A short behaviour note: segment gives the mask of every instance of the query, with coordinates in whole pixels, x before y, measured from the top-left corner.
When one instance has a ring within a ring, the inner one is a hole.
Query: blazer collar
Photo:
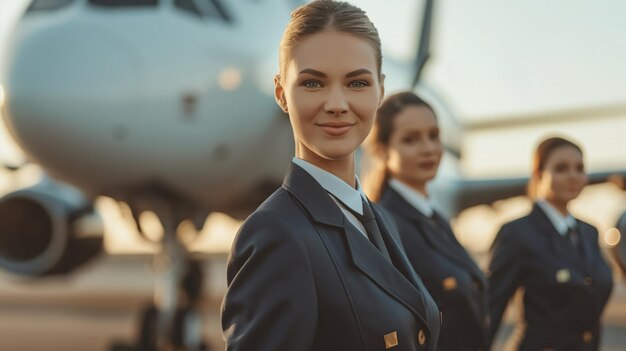
[[[292,163],[290,163],[282,186],[300,202],[301,202],[310,214],[314,221],[338,227],[344,227],[344,216],[337,204],[332,199],[325,189],[308,173],[300,167]]]
[[[420,232],[424,234],[425,240],[435,247],[438,252],[467,270],[484,285],[484,275],[463,247],[457,242],[451,229],[447,223],[440,223],[441,228],[435,226],[432,219],[416,209],[405,200],[396,190],[388,186],[383,195],[383,202],[394,209],[394,211],[406,218],[416,226]],[[447,235],[455,242],[452,242],[442,236]],[[458,247],[450,247],[450,242],[454,245],[458,245]],[[441,232],[446,230],[446,233]]]
[[[405,218],[415,218],[416,215],[423,215],[409,203],[393,188],[389,186],[386,186],[382,195],[381,202],[389,207],[393,208],[395,212],[402,214]]]
[[[292,163],[301,168],[314,178],[315,181],[331,195],[340,201],[345,206],[349,207],[350,210],[362,215],[363,214],[362,199],[363,195],[358,177],[355,176],[356,189],[335,175],[304,160],[294,157]]]
[[[579,237],[582,242],[585,256],[584,260],[576,253],[572,247],[567,246],[564,241],[569,239],[564,237],[559,233],[543,210],[535,203],[529,216],[531,220],[531,222],[536,224],[541,233],[545,233],[547,235],[553,252],[567,258],[572,263],[576,265],[583,270],[587,272],[587,263],[590,259],[591,250],[587,247],[585,231],[578,222]]]
[[[409,204],[417,210],[424,215],[428,217],[432,216],[434,210],[432,205],[429,199],[423,195],[402,182],[395,178],[391,178],[388,182],[388,188],[393,190]]]

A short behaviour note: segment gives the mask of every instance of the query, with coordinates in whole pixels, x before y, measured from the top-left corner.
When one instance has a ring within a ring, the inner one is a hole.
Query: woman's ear
[[[386,77],[384,74],[381,74],[380,81],[380,95],[379,99],[378,108],[380,108],[384,100],[385,94],[384,82]]]
[[[283,112],[288,113],[288,110],[284,92],[284,88],[282,84],[280,75],[278,74],[274,76],[274,82],[275,88],[274,90],[275,100],[279,106],[283,111]]]

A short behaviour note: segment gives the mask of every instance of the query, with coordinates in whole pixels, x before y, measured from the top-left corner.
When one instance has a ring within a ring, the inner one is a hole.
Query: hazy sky
[[[475,120],[497,118],[513,114],[528,114],[537,118],[550,111],[617,104],[626,104],[626,22],[623,15],[626,11],[626,1],[612,0],[499,0],[441,0],[436,3],[432,59],[423,75],[425,83],[434,90],[455,117],[465,123]],[[422,2],[410,0],[353,0],[366,10],[378,28],[381,35],[386,58],[409,61],[414,53]],[[626,149],[622,137],[626,132],[626,115],[606,122],[606,126],[599,128],[593,121],[593,132],[586,126],[552,126],[531,130],[517,131],[519,135],[508,137],[498,131],[496,139],[516,140],[516,144],[525,146],[519,153],[526,155],[541,135],[555,131],[574,136],[589,148],[594,161],[604,158],[613,161],[625,158],[624,152],[616,156],[615,148]],[[503,157],[496,171],[515,161],[519,169],[526,169],[528,164],[508,155],[500,155],[507,148],[493,148],[492,132],[465,139],[474,141],[465,147],[479,151],[472,156],[482,158]],[[0,48],[4,48],[9,29],[18,14],[25,6],[27,0],[0,0]],[[494,165],[478,163],[481,170]],[[0,66],[4,63],[0,52]],[[611,145],[608,152],[606,140]]]
[[[435,10],[435,35],[433,39],[433,58],[424,75],[426,83],[437,91],[463,119],[490,117],[517,112],[538,112],[555,109],[626,102],[626,44],[624,37],[626,26],[623,15],[626,11],[626,2],[617,0],[524,0],[447,0],[437,2]],[[408,61],[414,53],[418,25],[416,21],[421,10],[422,1],[406,0],[353,0],[366,10],[379,29],[387,57]],[[8,28],[15,16],[25,4],[25,0],[0,0],[0,45],[4,45]]]
[[[626,22],[623,15],[626,11],[626,2],[617,0],[550,0],[501,1],[485,0],[450,0],[437,2],[433,44],[433,61],[426,72],[425,79],[450,100],[454,107],[464,118],[490,116],[511,112],[527,112],[561,108],[626,102],[626,40]],[[357,2],[367,9],[380,30],[383,42],[393,54],[407,57],[411,55],[415,38],[413,22],[418,12],[417,1],[403,0],[362,0]]]

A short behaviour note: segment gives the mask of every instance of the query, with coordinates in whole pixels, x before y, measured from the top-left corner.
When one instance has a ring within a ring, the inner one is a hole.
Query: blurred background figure
[[[442,217],[429,199],[427,183],[435,178],[443,153],[443,146],[440,139],[440,130],[435,113],[431,106],[412,92],[402,92],[388,96],[380,108],[369,141],[369,157],[376,158],[376,166],[372,166],[365,185],[370,198],[382,205],[395,220],[401,239],[410,261],[432,295],[442,313],[442,324],[438,351],[468,351],[485,350],[487,330],[486,279],[465,249],[459,244],[447,220]]]
[[[613,281],[611,270],[605,261],[598,245],[599,240],[597,228],[573,217],[568,208],[569,203],[577,197],[587,183],[582,151],[579,146],[566,139],[555,137],[542,141],[535,151],[531,179],[529,185],[529,194],[535,201],[532,211],[526,216],[503,225],[495,239],[491,261],[489,265],[489,305],[491,316],[491,337],[498,330],[503,312],[510,298],[518,288],[523,288],[523,320],[519,321],[521,340],[515,350],[598,350],[600,343],[600,318],[612,289]]]

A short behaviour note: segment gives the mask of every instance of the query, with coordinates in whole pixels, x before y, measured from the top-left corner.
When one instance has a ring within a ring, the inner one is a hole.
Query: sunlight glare
[[[238,68],[232,67],[227,67],[219,74],[218,81],[220,88],[226,91],[233,91],[237,89],[240,85],[242,80],[242,76],[241,72]]]
[[[610,247],[614,247],[614,246],[618,245],[621,240],[621,235],[620,231],[616,228],[612,228],[608,230],[607,230],[604,235],[604,240],[606,244]]]
[[[139,216],[139,221],[140,227],[145,236],[150,240],[154,242],[159,242],[162,240],[164,233],[164,229],[158,217],[154,212],[150,211],[143,211]]]

